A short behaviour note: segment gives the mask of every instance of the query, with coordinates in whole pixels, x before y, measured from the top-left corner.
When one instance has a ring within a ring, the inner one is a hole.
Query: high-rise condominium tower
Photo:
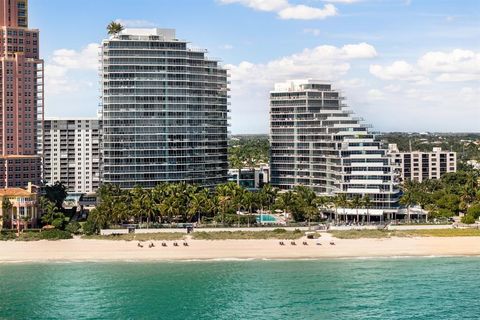
[[[386,213],[397,206],[399,192],[394,169],[381,144],[368,130],[366,125],[362,124],[360,119],[353,116],[351,111],[347,109],[339,92],[333,89],[331,84],[319,81],[307,80],[301,80],[275,84],[275,90],[270,93],[271,183],[281,189],[290,189],[297,185],[310,186],[317,194],[330,195],[345,194],[349,198],[368,195],[372,203],[371,206],[377,214]]]
[[[39,59],[39,30],[33,29],[28,29],[28,0],[0,0],[0,74],[1,88],[0,97],[1,101],[0,158],[0,187],[24,187],[30,182],[36,184],[40,183],[41,167],[41,159],[38,153],[42,140],[43,106],[43,60]]]
[[[206,50],[195,50],[188,47],[187,42],[176,39],[174,29],[126,29],[102,42],[102,80],[103,158],[102,182],[116,184],[123,188],[132,188],[137,185],[150,188],[161,182],[176,182],[183,181],[209,187],[226,181],[228,176],[227,147],[227,71],[220,66],[218,61],[205,57]]]
[[[43,179],[46,184],[53,184],[56,182],[62,182],[66,187],[68,192],[81,193],[89,193],[96,192],[99,186],[100,178],[100,142],[101,122],[95,118],[46,118],[44,122],[44,140],[42,152],[44,160],[43,165]]]

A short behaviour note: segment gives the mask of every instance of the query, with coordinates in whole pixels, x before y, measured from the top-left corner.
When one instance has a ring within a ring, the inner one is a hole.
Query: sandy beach
[[[451,237],[439,238],[429,237],[374,239],[334,239],[336,245],[330,245],[331,236],[325,233],[320,240],[321,245],[316,245],[316,240],[308,240],[308,246],[302,245],[302,239],[296,241],[297,245],[293,247],[289,241],[284,241],[286,246],[280,246],[278,240],[188,240],[189,246],[174,247],[172,241],[167,241],[168,247],[161,247],[161,241],[154,241],[155,247],[150,249],[145,242],[143,248],[137,247],[137,242],[133,241],[88,240],[78,238],[70,240],[53,241],[19,242],[12,241],[0,242],[0,262],[37,262],[60,261],[150,261],[173,260],[236,259],[297,259],[379,257],[414,256],[445,256],[480,255],[480,237]]]

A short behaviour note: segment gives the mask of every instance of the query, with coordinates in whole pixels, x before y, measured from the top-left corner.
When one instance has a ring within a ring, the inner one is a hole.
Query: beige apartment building
[[[414,151],[408,152],[400,152],[396,144],[389,144],[388,153],[389,155],[399,167],[399,173],[402,181],[409,180],[421,182],[428,179],[440,179],[445,173],[456,172],[457,168],[457,152],[445,151],[438,147],[433,148],[431,152]]]

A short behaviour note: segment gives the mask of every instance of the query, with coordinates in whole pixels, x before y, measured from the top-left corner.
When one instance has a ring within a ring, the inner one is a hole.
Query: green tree
[[[350,203],[352,208],[354,208],[356,211],[356,222],[358,223],[360,219],[359,214],[359,208],[362,207],[363,203],[362,204],[362,199],[360,195],[355,195],[351,201]]]
[[[56,182],[52,185],[47,185],[45,188],[45,196],[49,201],[53,202],[58,209],[58,210],[62,210],[63,208],[63,203],[65,200],[67,196],[66,187],[60,182]]]
[[[293,215],[293,211],[295,207],[296,201],[297,203],[296,195],[294,192],[289,190],[283,193],[280,193],[276,200],[276,207],[284,211],[284,214],[288,213]]]
[[[5,225],[10,222],[11,225],[10,216],[12,213],[13,206],[9,198],[5,197],[4,196],[2,203],[2,227],[3,229]]]
[[[266,184],[260,189],[259,194],[259,199],[262,207],[262,211],[266,206],[271,212],[272,208],[272,207],[276,200],[278,192],[278,190],[270,185],[271,184]]]
[[[362,199],[362,204],[363,206],[366,210],[367,222],[370,223],[371,221],[370,217],[369,210],[372,206],[373,204],[368,194],[365,194]]]
[[[308,220],[308,226],[310,227],[312,220],[317,218],[319,213],[317,202],[317,197],[314,191],[310,188],[303,186],[297,186],[293,189],[297,196],[296,198],[297,202],[296,205],[298,209],[303,212],[305,216]]]
[[[66,221],[65,216],[62,212],[60,212],[56,204],[45,197],[40,197],[40,207],[42,211],[42,215],[41,220],[44,225],[52,225],[58,229],[62,229]]]
[[[345,219],[346,222],[348,219],[346,212],[346,209],[349,205],[349,201],[346,195],[347,194],[341,193],[336,196],[336,204],[337,206],[342,208]]]
[[[108,34],[114,36],[118,34],[122,31],[124,30],[124,28],[120,23],[113,21],[108,24],[107,29]]]
[[[406,180],[403,185],[402,187],[403,191],[403,193],[400,199],[400,204],[405,206],[407,209],[407,220],[410,221],[411,219],[411,207],[417,203],[418,194],[419,186],[418,182],[409,180]]]

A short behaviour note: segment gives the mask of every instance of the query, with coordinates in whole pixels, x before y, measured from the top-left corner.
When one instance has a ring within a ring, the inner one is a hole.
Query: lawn
[[[207,232],[197,231],[193,233],[193,239],[200,240],[218,240],[241,239],[272,239],[293,240],[298,239],[304,236],[304,232],[298,230],[292,231],[288,231],[284,229],[277,229],[270,231],[229,231]]]
[[[184,239],[185,233],[176,232],[174,233],[165,232],[161,233],[137,234],[112,235],[100,235],[82,236],[82,239],[106,240],[114,240],[135,241],[159,241],[166,240],[164,241],[175,240],[179,240]]]
[[[359,230],[337,231],[330,231],[330,234],[336,238],[341,239],[380,238],[401,237],[469,237],[480,236],[480,229],[428,229],[426,230]]]

